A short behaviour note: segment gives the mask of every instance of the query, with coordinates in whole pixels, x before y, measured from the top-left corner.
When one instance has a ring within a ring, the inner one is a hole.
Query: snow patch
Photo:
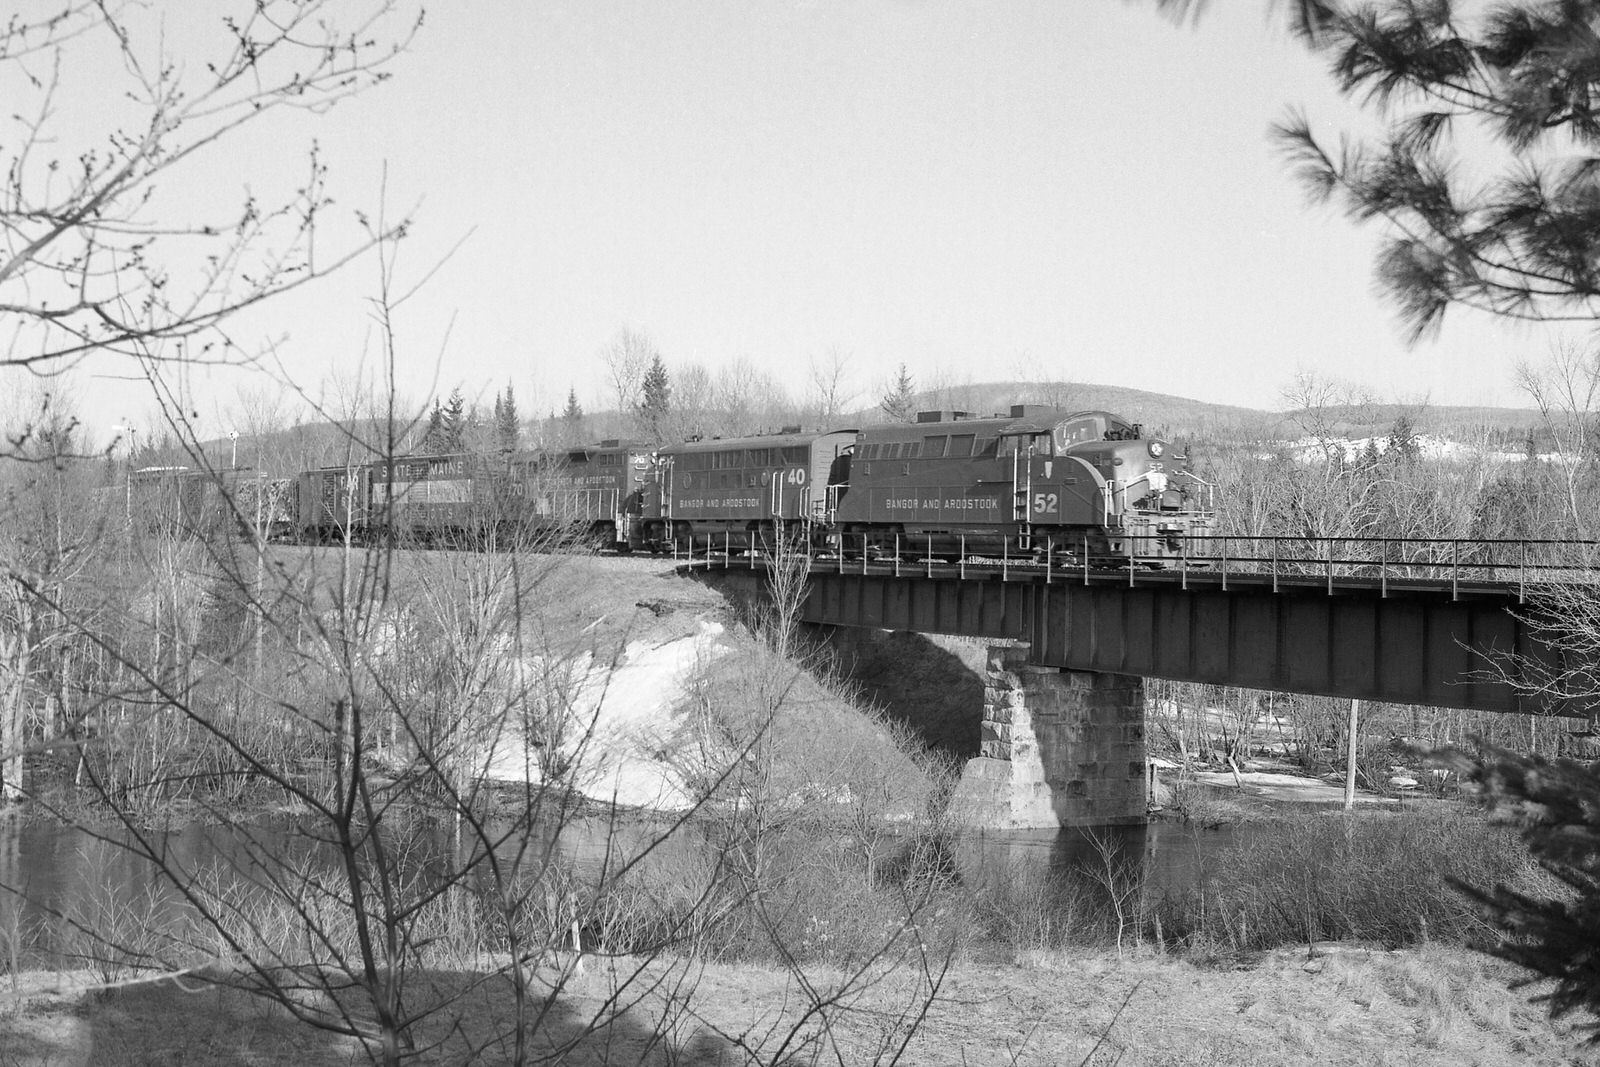
[[[486,778],[508,782],[540,781],[545,767],[563,766],[578,790],[591,799],[659,810],[683,810],[694,803],[664,757],[670,745],[673,708],[682,700],[686,681],[697,668],[728,650],[719,640],[725,629],[718,623],[701,620],[696,633],[657,644],[630,642],[617,662],[595,662],[590,654],[555,664],[534,658],[524,665],[528,688],[539,695],[537,713],[545,726],[535,738],[506,736],[495,745],[486,765]]]

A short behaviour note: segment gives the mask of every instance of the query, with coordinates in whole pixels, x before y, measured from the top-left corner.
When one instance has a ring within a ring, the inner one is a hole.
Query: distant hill
[[[1531,433],[1537,451],[1548,451],[1551,444],[1541,429],[1541,416],[1535,409],[1477,406],[1445,406],[1390,404],[1332,406],[1320,409],[1311,420],[1301,413],[1281,412],[1273,416],[1282,423],[1273,436],[1295,439],[1306,432],[1308,422],[1322,420],[1335,435],[1356,439],[1386,436],[1402,417],[1408,419],[1414,433],[1431,435],[1475,446],[1486,446],[1513,452],[1524,451]]]
[[[916,393],[917,410],[962,410],[981,415],[1007,413],[1013,404],[1039,404],[1072,410],[1105,409],[1144,425],[1149,433],[1180,441],[1207,442],[1293,441],[1307,436],[1312,424],[1351,439],[1386,436],[1399,417],[1409,418],[1414,433],[1450,439],[1466,445],[1516,453],[1526,450],[1530,430],[1536,430],[1540,417],[1533,409],[1382,404],[1325,407],[1312,416],[1203,401],[1131,387],[1079,382],[1002,381],[939,386]],[[354,438],[370,441],[370,449],[352,441],[352,434],[326,424],[303,424],[274,433],[239,438],[237,466],[282,474],[375,454],[382,450],[380,425],[365,419],[356,425]],[[874,402],[834,419],[837,426],[882,424],[886,418]],[[233,442],[223,437],[202,444],[211,463],[220,469],[231,465],[234,458]],[[143,463],[192,464],[178,449],[150,451]],[[613,412],[599,411],[587,416],[597,430],[622,424]],[[398,432],[403,454],[414,440],[416,426],[407,426]],[[1535,431],[1536,451],[1550,451],[1549,443]],[[539,439],[535,432],[527,440],[535,446]],[[616,433],[591,433],[595,439]],[[800,418],[808,427],[815,420]]]
[[[1075,382],[1013,382],[967,383],[921,391],[916,395],[918,410],[964,410],[978,415],[1005,414],[1013,404],[1039,404],[1071,410],[1104,409],[1145,425],[1151,431],[1170,436],[1260,427],[1274,418],[1270,413],[1239,406],[1216,404],[1129,387]],[[858,409],[853,416],[862,425],[885,422],[881,409],[874,405]]]
[[[1386,435],[1400,417],[1410,418],[1414,432],[1467,439],[1488,434],[1493,440],[1522,441],[1540,419],[1533,409],[1389,404],[1331,406],[1319,410],[1313,420],[1297,413],[1214,403],[1129,387],[1076,382],[993,382],[968,384],[923,391],[917,395],[919,410],[959,409],[981,414],[1003,413],[1016,403],[1038,403],[1070,409],[1106,409],[1145,425],[1152,432],[1171,437],[1269,439],[1297,439],[1305,434],[1307,421],[1327,425],[1335,434],[1356,438]],[[861,423],[884,421],[875,405],[854,413]]]

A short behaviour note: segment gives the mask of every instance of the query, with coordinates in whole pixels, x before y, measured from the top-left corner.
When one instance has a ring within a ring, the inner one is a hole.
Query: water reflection
[[[1051,830],[975,831],[964,837],[960,854],[963,873],[971,877],[991,876],[1002,871],[1036,871],[1075,880],[1111,865],[1115,871],[1142,876],[1147,888],[1159,894],[1163,890],[1181,891],[1200,883],[1212,858],[1236,843],[1236,832],[1230,827],[1204,829],[1182,823],[1157,821],[1146,825]]]
[[[195,907],[153,863],[121,846],[131,832],[116,827],[97,831],[0,816],[0,969],[84,966],[100,949],[86,931],[108,934],[135,952],[150,952],[153,962],[217,940],[208,924],[195,921]],[[1095,830],[969,832],[952,844],[955,871],[970,890],[990,893],[998,911],[1021,906],[1078,913],[1108,904],[1116,886],[1138,882],[1149,897],[1183,891],[1203,881],[1207,865],[1236,838],[1230,830],[1197,830],[1173,822]],[[262,886],[286,865],[313,879],[336,864],[337,855],[303,827],[286,822],[248,827],[195,824],[142,835],[168,866],[209,889],[216,899],[240,900],[270,892]],[[525,876],[549,869],[594,886],[613,876],[628,857],[653,848],[651,864],[677,864],[686,877],[715,850],[712,828],[690,826],[660,842],[669,824],[647,820],[617,821],[597,817],[570,819],[507,842],[500,858],[515,859]],[[419,821],[406,845],[409,868],[425,879],[442,869],[458,869],[463,846],[449,828]]]

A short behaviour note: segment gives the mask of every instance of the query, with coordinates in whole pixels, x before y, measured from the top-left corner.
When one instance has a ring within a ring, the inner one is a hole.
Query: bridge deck
[[[1074,571],[1006,561],[809,561],[809,594],[802,612],[806,621],[1028,641],[1033,662],[1073,669],[1382,701],[1509,712],[1582,715],[1588,710],[1518,691],[1523,662],[1556,663],[1560,654],[1538,641],[1527,622],[1529,588],[1523,575],[1509,581],[1491,579],[1482,567],[1456,567],[1444,576],[1416,577],[1396,567],[1361,574],[1342,564],[1280,566],[1274,570]],[[769,561],[755,556],[715,555],[692,566],[763,585]]]

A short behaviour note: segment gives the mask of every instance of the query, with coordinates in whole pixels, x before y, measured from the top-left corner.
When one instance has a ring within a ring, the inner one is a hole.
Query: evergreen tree
[[[1600,84],[1600,36],[1594,32],[1595,5],[1565,0],[1518,0],[1494,5],[1464,4],[1448,0],[1317,0],[1299,5],[1298,30],[1311,47],[1326,57],[1342,92],[1372,107],[1389,126],[1383,139],[1329,150],[1312,134],[1307,116],[1297,115],[1276,131],[1314,198],[1340,202],[1357,220],[1384,219],[1389,229],[1377,263],[1380,282],[1400,308],[1412,340],[1435,333],[1449,307],[1458,304],[1521,320],[1600,319],[1600,171],[1592,149],[1600,137],[1600,112],[1593,103]]]
[[[453,453],[461,450],[468,425],[468,414],[462,390],[458,387],[452,391],[443,409],[442,430],[442,447],[440,451],[444,453]]]
[[[575,392],[575,388],[569,388],[569,394],[564,411],[561,416],[563,443],[569,447],[575,446],[583,441],[584,433],[584,413]]]
[[[915,420],[916,402],[914,383],[906,365],[903,361],[898,367],[896,378],[879,402],[881,410],[893,420],[901,422],[911,422]]]
[[[441,454],[448,451],[446,443],[445,416],[438,400],[436,398],[421,442],[420,453],[432,455]]]
[[[1578,1011],[1600,1017],[1600,804],[1600,769],[1568,759],[1549,760],[1490,748],[1475,754],[1450,753],[1443,762],[1461,773],[1464,782],[1478,786],[1491,805],[1517,822],[1524,841],[1539,864],[1570,891],[1557,899],[1531,896],[1500,885],[1488,891],[1465,884],[1462,888],[1482,905],[1508,935],[1489,951],[1555,983],[1554,989],[1543,995],[1554,1018]],[[1590,1022],[1590,1044],[1600,1043],[1600,1024]]]
[[[1389,129],[1372,143],[1350,142],[1326,151],[1303,114],[1283,124],[1277,133],[1315,199],[1339,201],[1357,221],[1381,220],[1388,230],[1377,261],[1380,283],[1400,309],[1412,341],[1436,332],[1452,305],[1525,321],[1600,320],[1600,172],[1593,149],[1600,140],[1600,36],[1595,33],[1596,4],[1577,0],[1516,0],[1471,6],[1450,0],[1306,0],[1295,5],[1298,31],[1310,47],[1326,56],[1341,91],[1374,109]],[[1474,890],[1507,935],[1493,951],[1557,982],[1548,999],[1553,1014],[1600,1009],[1600,774],[1573,764],[1551,764],[1499,750],[1459,758],[1464,777],[1480,785],[1488,802],[1520,813],[1526,839],[1541,863],[1571,890],[1565,898],[1541,899],[1500,888]],[[1589,666],[1600,643],[1600,602],[1589,585],[1546,586],[1530,612],[1535,637],[1561,652],[1553,670],[1536,658],[1499,661],[1508,680],[1533,696],[1591,707],[1599,688]],[[1523,485],[1536,466],[1504,476],[1479,503],[1474,526],[1487,532],[1520,531],[1529,522]]]
[[[1409,416],[1402,414],[1395,419],[1388,436],[1386,454],[1392,463],[1409,465],[1415,463],[1421,456],[1421,445]]]
[[[662,439],[666,419],[671,409],[671,387],[667,371],[660,355],[656,354],[642,382],[637,413],[642,430],[651,442],[659,443]]]
[[[500,451],[515,451],[520,445],[520,421],[511,384],[508,382],[503,394],[498,394],[495,401],[494,418],[496,445]]]

